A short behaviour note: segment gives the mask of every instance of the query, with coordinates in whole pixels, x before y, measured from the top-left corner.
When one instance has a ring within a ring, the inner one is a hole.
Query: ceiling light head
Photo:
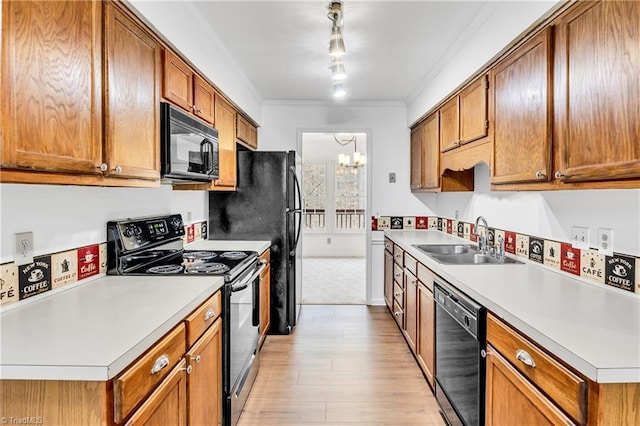
[[[344,42],[342,36],[341,30],[338,26],[334,25],[332,29],[329,48],[329,52],[330,56],[334,57],[338,57],[343,56],[346,52]]]
[[[335,25],[342,26],[343,24],[343,15],[342,11],[343,1],[330,1],[327,7],[329,10],[327,16]]]
[[[341,62],[337,61],[334,61],[331,66],[332,75],[332,79],[335,81],[339,81],[344,80],[347,76],[346,71],[344,66]]]
[[[334,83],[333,88],[333,96],[337,98],[340,98],[345,96],[346,95],[346,91],[342,83]]]

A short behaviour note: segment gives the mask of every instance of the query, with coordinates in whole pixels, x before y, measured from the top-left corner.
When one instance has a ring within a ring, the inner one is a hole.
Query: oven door
[[[228,402],[228,419],[225,424],[236,424],[258,371],[259,363],[257,348],[259,337],[259,277],[265,265],[260,265],[260,267],[252,268],[248,274],[227,285],[229,297],[229,309],[228,358],[228,386],[225,392]]]

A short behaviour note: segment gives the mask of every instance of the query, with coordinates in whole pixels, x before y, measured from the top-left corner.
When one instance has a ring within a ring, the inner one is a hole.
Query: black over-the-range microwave
[[[161,171],[162,179],[166,181],[211,181],[217,179],[219,174],[218,131],[206,123],[195,118],[167,103],[161,101]]]

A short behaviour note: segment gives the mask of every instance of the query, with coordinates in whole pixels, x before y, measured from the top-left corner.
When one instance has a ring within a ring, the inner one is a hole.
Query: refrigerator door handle
[[[302,227],[302,210],[298,210],[294,212],[294,215],[298,215],[297,231],[295,239],[292,250],[289,253],[291,257],[295,256],[296,251],[300,236]]]
[[[299,207],[294,200],[294,210],[290,211],[295,215],[299,215],[298,219],[296,235],[293,245],[292,249],[289,254],[291,257],[295,256],[295,254],[299,240],[301,232],[302,218],[302,213],[303,211],[302,206],[302,202],[301,189],[296,170],[295,166],[290,166],[289,171],[293,174],[296,191],[298,196],[297,199],[299,203]]]
[[[294,166],[290,166],[289,171],[293,174],[296,190],[298,196],[297,199],[299,202],[299,206],[296,206],[296,202],[294,200],[294,210],[301,210],[302,208],[302,201],[301,188],[297,175],[296,170]]]

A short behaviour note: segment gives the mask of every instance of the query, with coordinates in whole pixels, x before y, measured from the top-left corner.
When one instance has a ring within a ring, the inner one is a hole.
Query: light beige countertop
[[[196,242],[185,245],[185,250],[212,250],[243,251],[257,251],[259,254],[263,252],[271,246],[271,241],[256,241],[234,240],[201,240]]]
[[[112,379],[156,342],[222,286],[224,282],[222,277],[164,276],[108,276],[93,280],[0,313],[0,379],[78,380],[93,381],[106,381]]]
[[[413,244],[449,244],[469,241],[437,231],[385,231],[385,235],[438,275],[548,350],[591,380],[601,383],[617,383],[640,382],[640,298],[636,295],[593,283],[589,283],[532,263],[499,265],[445,265],[437,262],[413,246]]]

